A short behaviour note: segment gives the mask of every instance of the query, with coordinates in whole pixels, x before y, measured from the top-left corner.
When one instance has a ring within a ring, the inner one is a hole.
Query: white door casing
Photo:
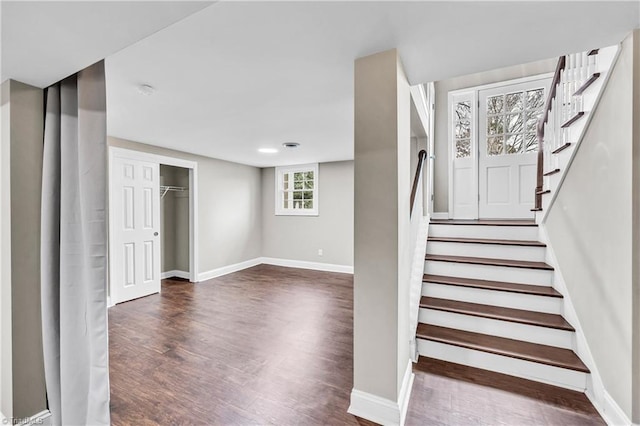
[[[159,164],[117,156],[113,156],[111,170],[112,188],[110,214],[111,237],[110,244],[111,260],[110,258],[111,303],[118,303],[160,292],[160,207],[159,178]]]
[[[537,169],[537,142],[536,128],[548,91],[549,82],[547,78],[482,90],[478,94],[479,103],[478,118],[478,182],[479,186],[478,209],[478,218],[532,219],[534,215],[531,210],[534,206]]]

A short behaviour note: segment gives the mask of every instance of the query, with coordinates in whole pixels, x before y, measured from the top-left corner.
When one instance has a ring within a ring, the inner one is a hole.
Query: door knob
[[[158,232],[154,232],[154,236],[158,236],[159,235]]]

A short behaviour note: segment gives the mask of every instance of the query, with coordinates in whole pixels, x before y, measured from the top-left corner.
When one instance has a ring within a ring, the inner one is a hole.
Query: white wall
[[[211,270],[253,259],[261,256],[261,243],[262,227],[261,221],[262,201],[261,172],[258,168],[162,148],[116,138],[108,137],[108,145],[198,162],[199,244],[199,274],[205,273]]]
[[[319,163],[319,216],[275,216],[275,168],[262,168],[262,256],[272,258],[324,263],[336,265],[353,266],[353,161]],[[320,248],[324,251],[322,257],[317,253]]]
[[[488,84],[530,76],[553,72],[557,62],[556,58],[521,65],[503,68],[439,81],[435,82],[435,144],[434,149],[435,153],[434,170],[434,212],[448,212],[449,163],[448,156],[448,92],[455,90]]]
[[[640,184],[632,179],[633,147],[632,133],[633,119],[633,77],[638,71],[633,69],[632,41],[630,37],[624,42],[619,60],[612,73],[611,78],[573,162],[546,219],[546,228],[570,296],[606,390],[630,419],[632,415],[632,394],[633,362],[632,341],[633,329],[640,330],[640,325],[633,324],[632,283],[632,265],[639,260],[633,257],[632,242],[632,194],[638,191]]]
[[[640,191],[635,189],[640,181],[640,29],[636,29],[633,35],[633,74],[634,78],[633,83],[633,178],[634,185],[633,196],[633,259],[640,259]],[[633,407],[633,415],[632,419],[635,424],[640,424],[640,300],[640,262],[634,260],[633,265],[633,316],[632,321],[634,325],[633,334],[633,389],[632,400],[636,402]]]

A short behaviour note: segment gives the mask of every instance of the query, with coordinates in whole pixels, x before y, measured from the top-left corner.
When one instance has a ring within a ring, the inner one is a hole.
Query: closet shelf
[[[189,189],[185,187],[175,186],[168,186],[162,185],[160,186],[161,198],[162,198],[170,191],[182,192],[187,190]]]

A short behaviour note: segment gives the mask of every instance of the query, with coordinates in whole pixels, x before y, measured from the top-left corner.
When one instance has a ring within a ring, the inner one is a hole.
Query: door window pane
[[[502,94],[498,96],[488,97],[487,100],[487,114],[498,114],[503,112],[504,106],[504,98]]]
[[[469,157],[471,154],[471,146],[470,139],[460,139],[456,140],[456,158],[462,158]]]
[[[458,139],[465,139],[470,137],[470,121],[464,120],[466,121],[461,121],[456,124],[455,131],[455,137]]]
[[[511,154],[520,153],[523,143],[523,135],[511,135],[506,138],[505,148],[506,154]]]
[[[523,92],[516,93],[506,94],[506,113],[520,111],[523,109]]]
[[[522,114],[509,114],[506,119],[506,133],[521,133],[523,130],[523,123]]]
[[[527,106],[526,104],[527,109],[534,109],[541,108],[544,103],[544,89],[537,89],[535,90],[527,91]]]
[[[503,136],[498,136],[496,137],[491,137],[487,138],[487,155],[491,156],[492,155],[498,155],[502,154],[503,150],[504,138]]]
[[[530,152],[534,152],[538,150],[538,139],[536,134],[534,133],[527,133],[525,136],[525,144],[523,152],[527,153]]]
[[[461,120],[470,120],[471,118],[471,103],[469,102],[459,102],[456,104],[455,111],[455,116],[454,118],[456,121]]]
[[[504,118],[501,116],[496,116],[492,117],[487,117],[487,134],[490,135],[500,134],[504,133]]]

